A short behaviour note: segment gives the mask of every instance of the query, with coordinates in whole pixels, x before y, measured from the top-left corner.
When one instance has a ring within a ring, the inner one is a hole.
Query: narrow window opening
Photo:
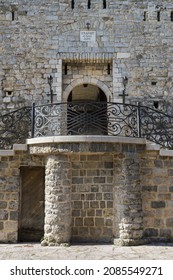
[[[144,10],[143,21],[146,21],[147,19],[147,12],[145,11]]]
[[[151,84],[152,85],[156,85],[158,83],[156,81],[152,81]]]
[[[72,0],[71,3],[71,8],[74,9],[75,4],[74,0]]]
[[[160,21],[160,11],[158,11],[157,14],[157,21]]]
[[[65,65],[64,72],[66,76],[68,71],[67,65],[66,63]]]
[[[103,9],[106,9],[106,0],[103,0]]]
[[[91,7],[91,2],[92,1],[88,0],[88,9],[92,8]]]
[[[12,21],[16,20],[15,19],[15,13],[16,12],[12,11]]]
[[[6,98],[7,97],[13,96],[13,92],[11,91],[6,91],[5,94]]]
[[[111,69],[110,64],[109,62],[107,70],[107,74],[110,75]]]
[[[158,101],[154,101],[153,104],[154,108],[157,109],[159,108],[159,102]]]
[[[171,11],[171,20],[173,23],[173,11]]]

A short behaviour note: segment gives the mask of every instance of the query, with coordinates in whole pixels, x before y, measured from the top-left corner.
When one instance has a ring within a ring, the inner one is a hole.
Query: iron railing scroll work
[[[0,115],[0,149],[11,149],[13,146],[13,144],[18,144],[25,143],[27,138],[31,138],[31,107],[24,107],[22,108],[3,115]]]
[[[25,143],[27,138],[44,137],[48,136],[81,135],[101,135],[131,137],[145,138],[150,141],[158,144],[162,147],[173,149],[173,117],[157,110],[144,106],[128,104],[105,102],[78,102],[61,103],[57,103],[42,105],[35,105],[34,103],[32,107],[24,107],[4,115],[0,115],[0,149],[7,149],[12,148],[13,144],[18,143]]]

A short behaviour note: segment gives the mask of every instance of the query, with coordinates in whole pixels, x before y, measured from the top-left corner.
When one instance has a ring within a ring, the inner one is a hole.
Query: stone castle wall
[[[173,26],[173,6],[172,1],[115,1],[107,0],[105,9],[101,1],[91,1],[91,7],[87,7],[87,1],[75,0],[73,10],[70,1],[52,0],[36,1],[8,0],[0,2],[0,34],[1,40],[0,51],[0,95],[1,109],[9,110],[33,103],[44,103],[50,100],[47,78],[51,73],[53,80],[54,101],[63,99],[63,93],[68,83],[80,77],[92,77],[99,81],[103,80],[113,94],[111,102],[119,99],[123,89],[122,77],[127,75],[128,79],[127,91],[128,95],[127,99],[132,102],[139,100],[149,105],[153,105],[153,100],[161,102],[172,99],[172,82],[173,70],[172,66]],[[80,31],[87,31],[87,25],[89,30],[96,32],[96,40],[92,42],[80,41]],[[97,65],[102,61],[104,69],[102,73],[97,70]],[[81,63],[87,63],[87,70],[81,71]],[[106,74],[107,63],[111,64],[110,74]],[[73,63],[73,76],[70,77],[71,66],[67,63]],[[100,53],[110,58],[101,60]],[[64,66],[65,62],[69,72],[64,73]],[[83,54],[81,59],[79,54]]]
[[[78,242],[117,242],[124,245],[140,244],[147,241],[157,241],[161,240],[168,241],[173,240],[172,216],[173,184],[172,154],[163,150],[159,150],[156,145],[132,144],[107,143],[98,145],[98,143],[68,143],[64,144],[57,144],[30,146],[30,156],[27,151],[17,151],[12,155],[1,155],[1,174],[0,178],[1,182],[0,199],[0,242],[16,242],[18,239],[18,230],[20,219],[20,192],[21,188],[20,171],[20,166],[45,166],[45,241],[49,244],[53,243],[57,244],[71,241]]]

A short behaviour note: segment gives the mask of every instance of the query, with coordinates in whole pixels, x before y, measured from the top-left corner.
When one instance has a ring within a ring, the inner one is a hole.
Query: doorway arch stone
[[[62,100],[62,102],[67,102],[69,94],[70,94],[73,89],[77,86],[84,84],[89,84],[94,85],[101,89],[104,93],[107,99],[107,103],[108,102],[112,101],[112,94],[110,90],[107,85],[104,84],[104,83],[97,79],[92,77],[83,77],[85,78],[76,79],[71,82],[65,89],[63,93]]]

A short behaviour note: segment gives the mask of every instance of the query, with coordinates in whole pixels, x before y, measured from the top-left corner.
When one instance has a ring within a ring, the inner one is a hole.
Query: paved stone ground
[[[16,244],[0,244],[0,259],[3,260],[66,260],[126,260],[124,259],[131,260],[173,260],[173,243],[167,244],[162,243],[139,246],[123,247],[112,245],[76,245],[72,245],[68,247],[43,247],[37,243],[20,243]]]

